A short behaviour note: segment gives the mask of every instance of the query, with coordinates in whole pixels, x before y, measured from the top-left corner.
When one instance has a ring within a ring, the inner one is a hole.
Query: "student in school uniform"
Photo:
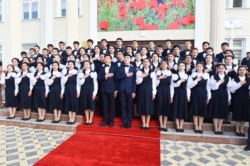
[[[185,70],[188,75],[191,75],[193,70],[195,67],[193,63],[193,60],[191,55],[186,55],[185,58],[184,63],[185,61],[186,66]]]
[[[62,78],[63,76],[59,67],[59,62],[55,61],[52,64],[52,70],[49,72],[47,74],[49,90],[48,98],[49,100],[49,111],[52,111],[54,114],[54,120],[51,122],[54,123],[59,123],[61,119],[61,115],[63,108],[63,98],[64,86]]]
[[[6,73],[2,73],[1,77],[0,82],[1,85],[5,85],[5,107],[7,107],[9,111],[9,117],[8,115],[7,119],[14,119],[16,114],[16,109],[18,105],[18,101],[17,97],[18,91],[18,86],[16,81],[17,77],[17,75],[14,69],[14,66],[12,65],[8,65],[7,68]]]
[[[192,45],[191,41],[187,40],[186,42],[185,40],[184,47],[185,45],[185,50],[181,51],[180,53],[180,57],[185,58],[186,55],[190,55],[192,47]]]
[[[241,65],[246,65],[248,68],[248,74],[250,71],[250,52],[247,52],[246,55],[247,56],[243,58],[241,62]]]
[[[79,56],[79,51],[80,43],[78,41],[74,41],[73,43],[74,51],[73,49],[71,54],[77,57]]]
[[[123,45],[123,39],[121,38],[117,38],[116,41],[116,52],[119,51],[123,52],[124,54],[126,51],[126,50]]]
[[[205,60],[204,66],[205,64],[204,68],[204,72],[209,74],[210,78],[215,74],[215,69],[216,71],[215,66],[213,60],[213,56],[211,55],[206,55]]]
[[[155,44],[155,42],[153,41],[149,41],[148,46],[149,59],[153,54],[154,53],[156,53]]]
[[[109,48],[108,50],[109,45],[108,47],[108,43],[107,39],[101,39],[101,53],[106,54],[110,53],[109,52]]]
[[[133,51],[133,47],[131,46],[126,46],[126,53],[124,53],[130,55],[131,59],[131,63],[135,61],[135,55]]]
[[[153,70],[153,71],[157,71],[160,67],[161,66],[159,57],[157,53],[153,53],[151,57],[151,62],[152,60],[151,66]]]
[[[98,90],[97,74],[96,72],[91,70],[91,62],[89,61],[85,61],[82,63],[83,67],[82,70],[79,74],[78,72],[77,81],[79,83],[77,83],[80,87],[80,108],[81,112],[83,109],[85,116],[86,119],[84,123],[86,125],[91,125],[93,124],[93,120],[94,112],[96,108],[96,97]]]
[[[223,51],[217,54],[216,55],[217,60],[218,58],[218,62],[223,62],[223,60],[225,57],[225,53],[224,53],[228,48],[229,50],[229,44],[230,43],[224,42],[222,43],[221,44],[221,49]]]
[[[66,73],[63,78],[63,82],[65,87],[64,90],[64,103],[65,101],[64,107],[64,111],[68,113],[69,117],[69,121],[65,124],[71,125],[75,123],[75,118],[76,114],[79,110],[79,100],[78,100],[80,96],[80,88],[77,84],[77,71],[75,67],[75,62],[70,60],[69,62],[68,60],[68,68]]]
[[[187,86],[188,75],[186,74],[185,69],[185,63],[183,62],[179,62],[178,65],[178,69],[177,73],[173,74],[172,77],[173,84],[174,88],[173,107],[173,118],[175,119],[176,127],[176,132],[184,132],[183,125],[184,121],[186,117],[187,109],[188,102],[190,101],[190,90]]]
[[[93,47],[94,41],[92,39],[88,39],[87,42],[87,44],[86,53],[90,55],[91,57],[94,53],[94,49]]]
[[[12,60],[11,60],[13,67],[14,65],[14,70],[16,73],[20,72],[19,64],[20,62],[18,58],[12,58]]]
[[[131,56],[127,54],[125,54],[124,57],[124,62],[121,66],[117,68],[117,71],[116,78],[118,82],[118,89],[120,104],[120,108],[123,122],[121,127],[124,128],[131,128],[132,119],[133,105],[133,99],[135,98],[136,86],[136,68],[131,65]]]
[[[248,78],[247,77],[247,73],[248,71],[247,66],[240,66],[238,69],[237,75],[235,77],[232,82],[231,92],[233,93],[232,98],[232,118],[236,125],[236,129],[235,134],[238,136],[246,137],[244,136],[246,136],[244,132],[245,122],[248,122],[249,105],[248,102],[250,83]]]
[[[23,109],[24,115],[22,119],[20,119],[26,121],[30,119],[31,119],[32,98],[33,82],[33,78],[34,80],[33,74],[29,72],[29,65],[27,62],[23,62],[22,65],[22,69],[18,75],[17,82],[19,86],[19,94],[20,104],[20,108]]]
[[[165,40],[165,45],[164,43],[165,47],[165,48],[163,52],[163,56],[166,57],[167,57],[168,54],[174,51],[172,49],[172,44],[170,39],[166,39],[168,40]]]
[[[161,63],[161,65],[160,69],[156,72],[157,82],[157,89],[156,100],[155,105],[156,103],[156,108],[159,119],[160,125],[159,130],[162,131],[167,131],[167,121],[171,114],[171,106],[170,106],[173,101],[174,90],[173,85],[171,80],[172,74],[172,72],[168,69],[168,65],[166,61],[164,59]]]
[[[225,64],[219,63],[217,66],[217,72],[213,77],[212,75],[210,83],[211,91],[212,94],[208,109],[209,111],[209,116],[213,118],[214,128],[214,133],[217,135],[222,135],[223,133],[222,129],[223,119],[227,118],[228,111],[228,107],[231,103],[231,95],[230,93],[231,81],[230,77],[226,74],[226,68]]]
[[[105,65],[102,66],[98,74],[98,80],[100,81],[101,93],[102,102],[103,106],[102,109],[103,116],[103,120],[101,124],[102,127],[108,125],[108,123],[111,128],[114,127],[115,106],[115,99],[117,94],[117,90],[115,76],[117,68],[116,65],[115,65],[111,63],[112,59],[113,58],[109,55],[106,55],[105,58]],[[108,117],[108,110],[110,110],[110,114]]]
[[[151,64],[150,59],[147,58],[143,60],[143,68],[136,73],[136,84],[138,85],[140,84],[138,91],[138,112],[141,117],[142,122],[142,126],[141,129],[144,130],[149,130],[150,128],[150,119],[152,114],[153,116],[154,112],[154,102],[156,95],[156,77],[155,73],[150,67]]]
[[[33,86],[34,84],[33,93],[33,97],[34,103],[33,101],[34,107],[34,108],[38,110],[38,117],[36,121],[39,122],[43,122],[45,119],[46,110],[47,106],[46,99],[48,96],[49,89],[47,83],[46,73],[44,71],[44,64],[38,61],[36,71],[34,75],[34,79]]]
[[[176,73],[178,68],[178,66],[176,62],[175,63],[175,58],[173,53],[169,53],[167,56],[167,60],[169,71],[170,69],[172,73]]]
[[[178,45],[174,45],[173,48],[173,53],[175,57],[175,63],[177,63],[183,61],[184,61],[184,56],[182,56],[180,55],[180,51],[181,47]]]
[[[207,106],[211,98],[210,82],[210,78],[209,74],[204,72],[204,63],[200,62],[197,62],[195,70],[191,75],[188,80],[188,81],[187,85],[190,90],[191,88],[190,105],[190,109],[193,117],[194,125],[194,132],[202,134],[203,132],[203,128],[202,130],[204,118],[205,117],[207,116]]]
[[[59,55],[60,55],[62,60],[62,64],[65,65],[67,63],[67,59],[68,55],[67,55],[65,47],[65,43],[62,41],[61,41],[58,43],[59,47]]]
[[[195,67],[196,65],[196,63],[199,62],[204,62],[204,60],[200,60],[198,57],[198,48],[193,48],[191,51],[190,55],[192,56],[192,62]]]
[[[112,58],[112,62],[116,62],[117,61],[116,54],[116,49],[114,45],[109,45],[109,48],[108,46],[109,53],[108,53]],[[107,55],[106,53],[105,55]]]
[[[136,53],[140,53],[141,51],[141,49],[140,48],[137,40],[133,40],[132,43],[133,50],[134,56]]]
[[[206,41],[205,40],[202,44],[202,49],[203,51],[198,53],[197,60],[201,62],[204,62],[206,55],[206,49],[209,47],[210,43]]]
[[[145,58],[150,58],[150,55],[147,47],[146,46],[142,46],[141,49],[142,60],[147,59]]]

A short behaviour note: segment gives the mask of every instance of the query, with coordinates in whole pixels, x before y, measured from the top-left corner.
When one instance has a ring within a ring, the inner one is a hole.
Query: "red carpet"
[[[35,164],[37,166],[65,165],[81,165],[85,166],[98,165],[106,166],[107,165],[111,166],[113,165],[118,166],[137,165],[152,166],[156,166],[160,165],[160,134],[157,128],[152,127],[150,131],[144,131],[140,130],[139,126],[134,126],[130,129],[121,129],[120,125],[116,124],[114,128],[104,127],[100,127],[95,117],[95,123],[91,126],[78,125],[77,132],[67,140]]]

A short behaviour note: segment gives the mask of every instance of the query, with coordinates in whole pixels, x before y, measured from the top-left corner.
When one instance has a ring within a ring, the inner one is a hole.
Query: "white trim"
[[[0,20],[0,22],[4,22],[4,0],[0,0],[3,2],[1,4],[2,10],[1,16],[2,14],[2,20]]]
[[[202,48],[201,43],[204,42],[205,38],[204,40],[204,34],[205,34],[204,32],[205,18],[206,20],[204,11],[206,11],[206,8],[203,1],[197,0],[195,2],[195,12],[197,16],[199,13],[199,17],[195,17],[195,37],[194,42],[195,40],[194,47],[195,47],[199,49],[199,51],[203,49]]]
[[[53,6],[51,4],[51,0],[46,0],[45,9],[45,16],[46,20],[45,18],[46,21],[44,21],[45,25],[45,43],[52,43],[53,39]]]
[[[67,0],[65,0],[66,2],[64,3],[66,3],[65,7],[66,11],[66,16],[62,16],[62,0],[57,0],[56,3],[56,17],[66,17],[67,15]]]

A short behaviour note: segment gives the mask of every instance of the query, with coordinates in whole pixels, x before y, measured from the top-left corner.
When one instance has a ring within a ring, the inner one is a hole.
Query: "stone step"
[[[161,139],[179,141],[199,142],[209,143],[224,144],[242,145],[246,145],[247,141],[247,137],[242,137],[236,136],[234,132],[232,132],[224,131],[223,135],[216,135],[212,132],[214,131],[204,131],[204,133],[202,134],[193,133],[195,132],[192,130],[185,129],[184,133],[180,133],[175,131],[175,129],[168,129],[168,131],[166,132],[161,132]]]
[[[21,120],[21,118],[19,117],[14,118],[16,119],[6,119],[6,117],[4,116],[0,116],[0,125],[14,126],[23,127],[34,128],[38,129],[55,130],[71,132],[75,132],[76,130],[76,125],[77,127],[80,123],[81,122],[76,122],[76,123],[72,125],[68,125],[67,126],[66,121],[62,121],[56,124],[50,122],[52,121],[47,119],[45,121],[41,122],[36,122],[36,118],[31,118],[30,120],[26,121]]]
[[[4,109],[0,109],[0,116],[5,116],[5,117],[9,116],[9,113],[7,108],[2,108]],[[48,120],[52,121],[53,119],[54,121],[54,115],[51,113],[46,113],[45,119]],[[69,119],[67,114],[62,114],[61,117],[61,121],[68,121],[68,119]],[[38,113],[36,112],[31,112],[31,118],[36,119],[38,118]],[[23,117],[23,112],[21,111],[17,111],[16,113],[16,117]],[[81,122],[82,120],[82,116],[78,115],[77,114],[76,119],[75,121],[77,122]]]

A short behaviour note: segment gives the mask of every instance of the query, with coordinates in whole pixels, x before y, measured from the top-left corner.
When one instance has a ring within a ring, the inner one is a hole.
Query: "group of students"
[[[176,132],[184,132],[183,124],[189,112],[193,116],[194,128],[194,133],[203,133],[203,124],[204,118],[212,118],[214,125],[214,134],[223,134],[222,128],[223,120],[227,119],[229,111],[232,111],[232,117],[236,124],[236,136],[245,136],[244,129],[245,122],[249,120],[249,110],[248,102],[250,81],[248,76],[250,61],[250,53],[242,60],[243,65],[239,65],[228,43],[221,43],[222,52],[215,55],[208,42],[202,42],[203,51],[199,53],[197,48],[193,48],[190,41],[184,42],[185,50],[181,51],[180,45],[171,46],[171,40],[166,40],[164,46],[160,45],[156,46],[152,40],[148,45],[139,47],[138,41],[133,41],[131,45],[124,47],[122,39],[118,38],[115,45],[109,45],[106,39],[101,40],[101,44],[93,47],[93,40],[87,40],[88,48],[79,47],[79,42],[73,42],[74,50],[69,46],[65,47],[65,42],[59,42],[59,49],[50,44],[39,53],[40,47],[37,45],[29,50],[29,58],[25,52],[21,53],[22,59],[12,58],[12,64],[8,64],[5,72],[1,71],[0,85],[5,85],[5,100],[10,114],[8,119],[15,118],[16,109],[21,108],[25,114],[22,120],[29,120],[31,116],[31,109],[36,108],[39,116],[36,122],[41,122],[45,120],[46,109],[54,112],[54,119],[51,123],[59,123],[62,111],[67,112],[69,116],[68,124],[74,124],[76,112],[84,113],[86,118],[85,125],[92,125],[97,98],[100,103],[100,109],[103,115],[101,126],[107,125],[114,127],[115,112],[120,111],[122,118],[122,128],[131,128],[133,115],[140,115],[142,124],[141,130],[150,130],[150,120],[152,115],[156,115],[159,119],[159,130],[166,131],[168,118],[174,118],[176,125]]]

